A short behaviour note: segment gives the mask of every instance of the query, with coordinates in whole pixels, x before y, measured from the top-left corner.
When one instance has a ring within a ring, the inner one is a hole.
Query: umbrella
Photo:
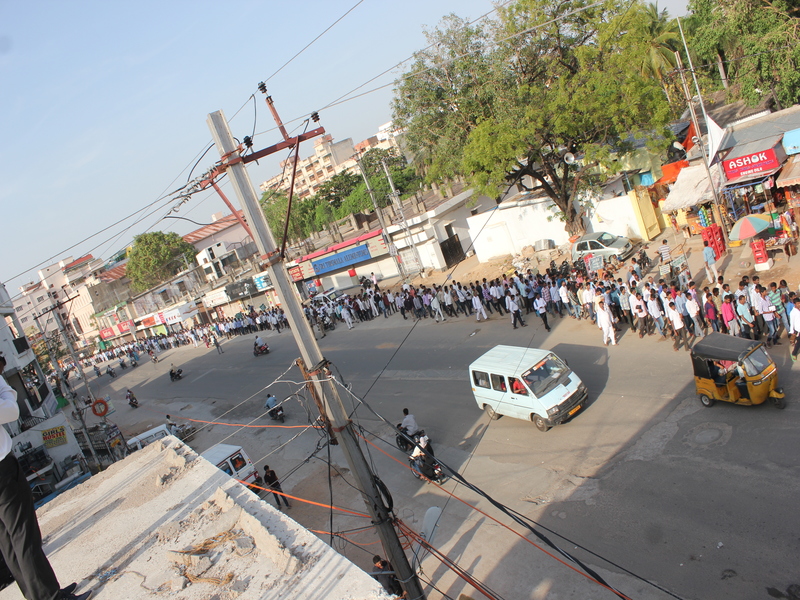
[[[767,229],[772,226],[772,219],[764,215],[747,215],[736,221],[731,230],[729,236],[729,240],[742,240],[750,238]]]

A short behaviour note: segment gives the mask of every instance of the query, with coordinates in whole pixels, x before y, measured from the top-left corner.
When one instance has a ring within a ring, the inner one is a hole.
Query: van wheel
[[[484,409],[488,417],[492,420],[497,420],[500,416],[491,406],[487,404],[488,405],[484,405]]]
[[[700,394],[699,399],[702,405],[706,407],[710,407],[714,405],[715,404],[715,400],[711,399],[711,398],[704,394]]]
[[[542,417],[536,414],[532,414],[532,419],[533,423],[539,431],[543,432],[547,432],[550,428]]]

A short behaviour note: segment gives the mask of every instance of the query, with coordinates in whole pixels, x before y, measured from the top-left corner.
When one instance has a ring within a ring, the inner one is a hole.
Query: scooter
[[[426,456],[416,457],[409,456],[408,458],[412,473],[417,479],[424,479],[435,482],[440,484],[445,482],[447,478],[440,464],[434,458],[431,465],[426,467],[425,462]]]
[[[138,366],[138,362],[134,359],[132,357],[131,362],[131,367],[134,368]]]
[[[112,378],[116,378],[116,376],[117,376],[115,371],[112,367],[108,366],[106,370],[106,373],[110,375]]]
[[[152,362],[155,364],[159,363],[158,362],[158,359],[156,355],[154,354],[152,354],[151,357]]]
[[[282,406],[277,406],[274,408],[270,409],[268,414],[272,420],[280,421],[282,424],[285,420],[285,415]]]
[[[102,373],[100,369],[95,365],[94,367],[94,371],[96,375],[98,378],[101,377]]]
[[[331,318],[330,316],[326,314],[323,318],[323,326],[324,330],[329,331],[335,330],[335,322]]]
[[[270,351],[268,346],[266,343],[261,346],[256,346],[254,345],[253,351],[253,355],[255,356],[259,356],[264,354],[268,354]]]
[[[412,437],[415,443],[419,443],[420,438],[425,435],[425,431],[420,429],[412,436],[408,436],[406,428],[403,428],[399,423],[397,426],[398,432],[396,435],[396,444],[399,449],[407,453],[414,447],[414,444],[408,440],[408,437]]]
[[[135,396],[131,391],[127,391],[126,398],[129,404],[132,408],[138,408],[139,404],[138,400]]]
[[[648,271],[651,265],[651,260],[646,251],[648,248],[648,246],[644,246],[640,249],[637,261],[644,273]]]
[[[126,369],[127,367],[126,363],[125,363],[124,359],[120,359],[119,362],[119,364],[122,369]]]
[[[176,369],[178,370],[170,369],[169,374],[171,382],[177,381],[181,379],[182,379],[182,369]]]

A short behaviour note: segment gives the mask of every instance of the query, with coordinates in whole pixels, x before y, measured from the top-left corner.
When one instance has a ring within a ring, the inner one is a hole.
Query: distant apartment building
[[[310,198],[316,194],[320,186],[337,174],[346,171],[358,174],[357,164],[354,157],[373,148],[389,149],[397,146],[395,135],[396,131],[390,122],[381,126],[377,134],[357,144],[353,144],[352,137],[335,143],[331,135],[325,135],[314,140],[314,154],[298,162],[294,194],[296,198],[303,199]],[[280,162],[281,173],[264,182],[260,186],[261,191],[276,190],[288,192],[291,182],[292,158]]]

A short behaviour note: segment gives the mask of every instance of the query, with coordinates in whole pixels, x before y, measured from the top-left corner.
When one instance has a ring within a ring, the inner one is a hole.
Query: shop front
[[[786,160],[786,153],[781,143],[782,134],[762,140],[734,147],[722,162],[726,178],[723,194],[727,211],[733,223],[744,215],[775,212],[775,198],[772,192],[775,188],[774,176],[781,168]]]

